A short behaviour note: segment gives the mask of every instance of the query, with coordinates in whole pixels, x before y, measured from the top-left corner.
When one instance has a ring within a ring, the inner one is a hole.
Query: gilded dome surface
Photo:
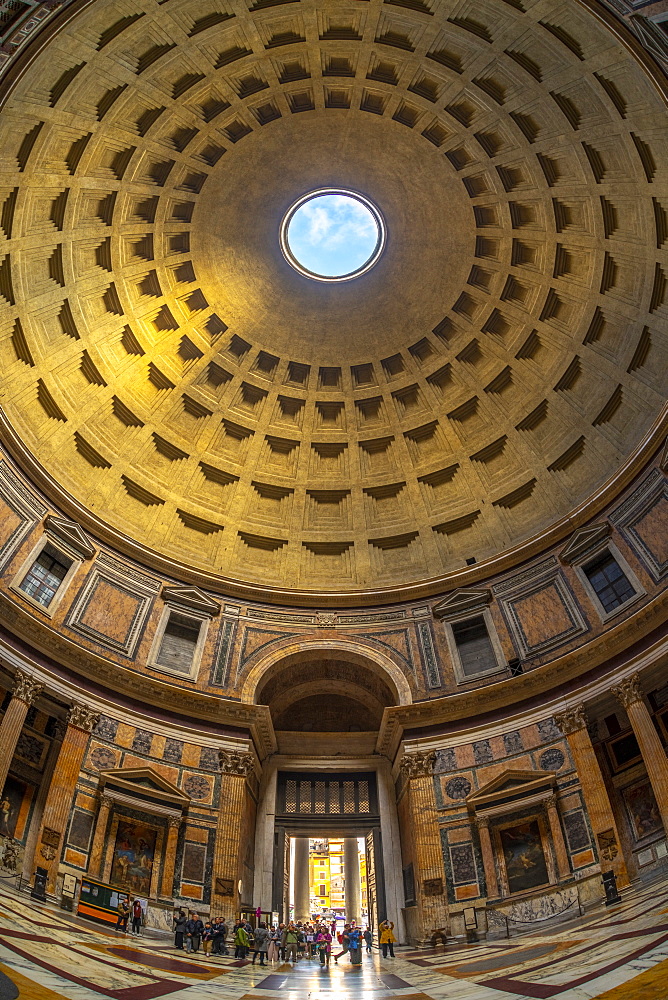
[[[622,471],[656,424],[665,399],[668,197],[665,99],[650,68],[585,4],[547,0],[370,0],[366,2],[246,0],[93,3],[68,19],[14,79],[0,112],[0,331],[3,411],[21,449],[58,484],[71,512],[98,535],[191,567],[210,582],[217,578],[279,592],[376,591],[440,578],[474,559],[479,563],[577,519],[582,504]],[[372,271],[351,282],[327,286],[296,273],[280,253],[279,228],[287,208],[308,190],[331,186],[360,191],[380,207],[387,224],[387,248]]]

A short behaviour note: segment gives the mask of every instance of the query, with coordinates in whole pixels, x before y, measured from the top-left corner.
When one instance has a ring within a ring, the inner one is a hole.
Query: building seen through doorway
[[[361,837],[327,837],[308,839],[304,837],[295,837],[290,840],[291,867],[290,917],[297,920],[312,919],[316,917],[349,921],[353,920],[366,925],[369,920],[369,909],[367,892],[367,868],[365,840]],[[305,873],[305,860],[309,868]]]

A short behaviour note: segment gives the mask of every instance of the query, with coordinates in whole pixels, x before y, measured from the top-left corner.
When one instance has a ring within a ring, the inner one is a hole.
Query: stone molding
[[[68,711],[67,720],[68,725],[82,730],[86,732],[91,733],[99,721],[99,714],[84,703],[74,702]]]
[[[68,519],[49,514],[46,518],[44,524],[45,533],[53,538],[82,560],[87,560],[95,556],[95,549],[79,524]]]
[[[564,735],[569,735],[583,729],[587,729],[587,718],[584,702],[554,715],[556,725],[560,728]]]
[[[435,618],[446,621],[452,620],[484,610],[492,601],[492,589],[459,588],[432,607],[432,612]]]
[[[219,753],[220,768],[222,773],[244,777],[248,776],[254,769],[254,758],[253,754],[240,751],[232,751],[221,749]]]
[[[597,523],[588,525],[576,531],[559,554],[559,559],[562,563],[571,564],[579,562],[590,551],[611,535],[611,525],[606,521]]]
[[[436,758],[436,751],[418,751],[418,752],[406,754],[402,757],[400,764],[400,768],[407,779],[430,776],[433,774],[433,769]]]
[[[43,684],[27,673],[21,670],[17,670],[14,678],[14,682],[12,690],[12,696],[22,701],[29,707],[30,707],[43,689]]]
[[[642,702],[643,698],[643,693],[638,672],[632,675],[611,688],[611,691],[625,709],[627,709],[636,702]]]
[[[183,586],[164,586],[161,593],[162,599],[169,607],[188,612],[204,619],[210,619],[218,615],[222,609],[220,603],[212,599],[197,587]]]

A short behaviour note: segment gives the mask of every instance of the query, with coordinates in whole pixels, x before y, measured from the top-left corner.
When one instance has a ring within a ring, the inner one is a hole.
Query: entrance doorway
[[[278,771],[276,788],[272,896],[272,910],[278,913],[281,921],[290,920],[291,884],[292,841],[304,842],[331,839],[354,845],[360,838],[363,842],[366,885],[367,920],[372,930],[386,917],[385,884],[376,772],[308,772]],[[306,869],[301,860],[301,870],[294,875],[298,880],[309,879],[308,847]],[[354,915],[361,922],[361,912]]]

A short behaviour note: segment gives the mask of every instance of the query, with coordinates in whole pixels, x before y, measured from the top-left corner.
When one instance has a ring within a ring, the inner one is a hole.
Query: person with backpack
[[[264,967],[269,944],[269,933],[264,922],[260,922],[254,934],[254,951],[252,964],[255,964],[256,958],[259,954],[260,960],[259,965]]]
[[[351,964],[354,966],[360,966],[362,963],[362,932],[360,927],[353,926],[349,933],[349,948]]]
[[[234,957],[242,960],[246,958],[249,948],[249,937],[247,932],[243,923],[236,924],[234,935],[235,953]]]
[[[350,940],[349,936],[350,928],[350,924],[345,924],[343,931],[339,938],[339,941],[342,946],[342,950],[337,954],[333,956],[336,964],[338,963],[338,959],[347,953],[349,953],[350,947]]]

